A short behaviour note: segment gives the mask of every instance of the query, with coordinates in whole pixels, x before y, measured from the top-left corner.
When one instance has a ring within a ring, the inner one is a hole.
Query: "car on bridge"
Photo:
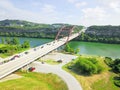
[[[26,51],[25,54],[26,54],[30,53]]]
[[[42,49],[44,46],[41,46]]]
[[[10,60],[14,60],[15,58],[19,58],[21,56],[18,55],[13,56]]]
[[[47,45],[51,45],[51,43],[47,43]]]
[[[34,48],[34,52],[35,51],[38,49]]]

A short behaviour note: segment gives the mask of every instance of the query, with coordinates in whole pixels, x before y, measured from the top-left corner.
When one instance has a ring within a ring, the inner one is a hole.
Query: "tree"
[[[75,55],[76,54],[80,52],[80,49],[78,48],[74,50]]]
[[[66,44],[64,49],[66,52],[70,52],[70,48],[71,49],[69,45],[70,44]]]
[[[83,42],[84,39],[84,33],[82,32],[80,37]]]
[[[11,42],[10,38],[8,37],[5,39],[6,43],[6,44],[10,44]]]
[[[20,43],[18,39],[19,38],[14,37],[12,41],[12,44],[15,45],[19,45]]]
[[[76,49],[71,48],[69,44],[66,44],[64,48],[65,51],[71,53],[77,54],[79,52],[79,48],[75,50]]]
[[[85,58],[79,57],[74,66],[78,69],[75,69],[79,71],[77,72],[80,72],[84,74],[90,75],[95,74],[102,72],[103,68],[95,58]]]
[[[120,73],[120,59],[115,59],[113,62],[112,68],[114,72],[119,73]]]
[[[4,38],[1,38],[1,43],[4,44],[5,42]]]
[[[23,41],[25,42],[21,45],[22,47],[23,48],[30,48],[30,42],[28,41]]]

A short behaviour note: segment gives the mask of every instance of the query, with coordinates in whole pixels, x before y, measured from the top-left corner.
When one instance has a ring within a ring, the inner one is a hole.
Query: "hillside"
[[[88,27],[85,33],[81,33],[83,34],[77,39],[84,41],[96,42],[111,43],[120,43],[120,26],[114,26],[108,25],[110,26],[92,26]]]
[[[4,21],[0,21],[0,35],[3,36],[14,36],[21,37],[19,36],[24,37],[29,37],[44,38],[55,38],[56,35],[58,31],[61,27],[61,26],[65,25],[69,27],[69,26],[73,26],[69,24],[60,23],[50,24],[42,24],[34,23],[26,21],[18,20],[2,20]],[[83,26],[77,26],[80,28]],[[62,32],[65,33],[67,32]]]
[[[45,28],[46,26],[46,28],[50,26],[49,24],[40,24],[26,21],[22,20],[11,20],[5,19],[7,20],[0,21],[0,27],[8,27],[21,28]]]
[[[55,38],[56,35],[58,31],[61,27],[62,26],[64,25],[70,27],[68,26],[72,26],[72,25],[64,23],[45,24],[42,24],[36,23],[20,20],[2,20],[4,21],[0,21],[0,36],[12,36],[23,37],[27,37],[44,38]],[[91,42],[95,42],[110,43],[115,43],[120,44],[120,26],[113,26],[110,25],[106,26],[92,26],[88,27],[85,33],[81,33],[83,34],[76,39],[75,40]],[[79,29],[80,31],[83,26],[79,26],[81,25],[77,26]],[[66,35],[69,33],[67,32],[63,32],[64,35]]]
[[[92,26],[88,28],[86,32],[86,34],[92,35],[95,36],[99,36],[102,37],[100,36],[107,37],[119,37],[120,39],[120,26]]]

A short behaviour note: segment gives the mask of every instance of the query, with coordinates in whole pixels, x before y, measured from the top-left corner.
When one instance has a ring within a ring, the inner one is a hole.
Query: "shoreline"
[[[32,38],[45,39],[50,39],[54,40],[56,38],[54,37],[55,38],[45,37],[33,37],[21,36],[10,36],[0,35],[0,37],[11,37],[24,38]],[[116,45],[114,44],[119,45],[120,45],[120,43],[113,43],[101,42],[97,41],[99,42],[93,41],[87,41],[74,39],[71,41],[84,42],[97,43],[107,44],[111,44]]]

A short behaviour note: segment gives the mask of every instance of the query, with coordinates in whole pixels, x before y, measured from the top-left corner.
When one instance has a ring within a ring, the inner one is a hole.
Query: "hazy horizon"
[[[10,19],[11,20],[23,20],[38,23],[44,23],[48,24],[57,23],[65,23],[77,25],[82,25],[86,26],[95,25],[120,25],[120,20],[119,15],[120,17],[120,0],[91,0],[93,1],[87,0],[59,0],[61,1],[53,0],[15,0],[1,0],[0,3],[0,20]]]

